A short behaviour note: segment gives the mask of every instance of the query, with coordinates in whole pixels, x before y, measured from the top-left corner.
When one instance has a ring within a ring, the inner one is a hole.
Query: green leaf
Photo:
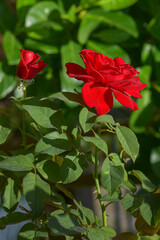
[[[139,143],[138,143],[136,135],[128,128],[124,126],[119,126],[116,128],[116,132],[119,142],[121,143],[122,147],[125,151],[132,159],[135,163],[135,161],[138,155],[139,151]]]
[[[80,211],[80,216],[78,217],[80,217],[82,222],[86,225],[91,225],[92,222],[92,224],[95,223],[95,217],[93,211],[90,209],[82,206],[82,203],[80,202],[78,203],[74,198],[73,202],[74,200],[74,203],[78,209],[79,213]]]
[[[126,180],[128,181],[124,180],[121,185],[121,186],[126,189],[132,192],[133,193],[135,193],[137,189],[135,183],[130,179]]]
[[[25,41],[25,47],[37,50],[38,48],[38,51],[44,52],[46,54],[55,54],[59,53],[59,47],[53,44],[52,45],[48,43],[32,39],[28,38]]]
[[[6,69],[9,71],[6,72],[4,71],[5,65],[4,63],[0,62],[0,99],[2,99],[8,95],[15,87],[16,84],[15,77],[14,75],[11,75],[10,70],[10,68]]]
[[[48,134],[43,137],[39,141],[37,144],[35,149],[36,153],[46,153],[53,156],[60,154],[64,152],[69,151],[72,149],[72,145],[71,141],[69,141],[65,133],[61,134],[55,131]]]
[[[3,207],[5,211],[10,212],[14,211],[16,208],[20,200],[21,196],[20,190],[18,188],[14,181],[10,178],[8,178],[7,181],[3,187],[2,191],[1,192],[1,201],[2,207]]]
[[[104,195],[101,199],[101,201],[114,202],[116,202],[120,200],[121,199],[121,195],[122,193],[120,189],[116,189],[118,190],[112,194],[114,195],[110,196],[109,194]]]
[[[113,0],[115,1],[109,0],[98,0],[100,1],[95,0],[91,0],[85,1],[87,0],[81,0],[81,4],[86,4],[87,1],[87,5],[85,5],[89,7],[94,6],[99,6],[103,8],[105,8],[111,10],[117,10],[121,9],[126,8],[136,3],[138,1],[136,0]]]
[[[81,104],[79,105],[85,106],[85,104],[82,98],[81,94],[79,94],[71,92],[60,92],[53,94],[49,97],[47,98],[50,99],[57,99],[63,101],[67,103],[72,103],[70,102]]]
[[[56,183],[57,182],[61,182],[60,170],[60,166],[55,162],[54,162],[51,160],[44,160],[37,163],[36,167],[39,172],[43,177],[44,178],[50,182]]]
[[[108,157],[110,158],[108,159],[112,159],[111,160],[115,166],[121,166],[123,168],[124,172],[124,181],[128,181],[128,175],[125,169],[125,165],[122,161],[118,155],[119,154],[114,153],[110,153]]]
[[[127,210],[131,208],[134,202],[134,195],[128,193],[128,194],[125,195],[121,202],[122,205],[125,210]]]
[[[78,40],[82,45],[86,43],[89,38],[89,37],[94,30],[100,25],[100,23],[99,19],[93,19],[93,17],[88,14],[87,14],[85,15],[84,15],[80,23],[79,29],[78,30],[78,34],[77,36]]]
[[[160,24],[160,15],[158,12],[157,16],[153,17],[150,22],[148,26],[148,29],[152,36],[157,39],[160,40],[160,34],[158,28],[159,30]]]
[[[35,238],[46,238],[48,237],[48,233],[47,230],[40,228],[40,229],[32,223],[28,223],[24,225],[23,226],[20,230],[19,234],[18,235],[18,239],[16,240],[33,240]]]
[[[107,143],[94,132],[95,137],[86,137],[88,136],[84,137],[83,136],[83,140],[87,142],[89,142],[93,144],[102,151],[106,154],[108,154],[108,148]]]
[[[34,217],[40,217],[45,208],[45,206],[43,202],[44,199],[49,199],[50,197],[50,188],[49,184],[43,181],[38,175],[31,172],[24,177],[23,182],[23,190],[24,196],[32,210]]]
[[[66,69],[65,64],[69,62],[72,62],[81,65],[83,64],[81,59],[78,53],[82,50],[82,49],[81,45],[71,40],[65,44],[61,46],[60,52],[61,54],[62,72],[61,71],[60,76],[62,91],[73,91],[76,87],[76,90],[80,90],[81,89],[82,81],[79,81],[69,77],[66,73]]]
[[[153,192],[155,189],[155,185],[152,183],[151,182],[140,170],[132,170],[131,174],[135,176],[135,177],[139,179],[139,180],[142,184],[143,189],[145,189],[150,192]]]
[[[76,5],[74,4],[72,4],[67,13],[68,20],[72,23],[75,23],[77,19],[76,14]]]
[[[57,34],[60,38],[60,36],[59,32],[63,30],[63,27],[61,23],[62,22],[60,18],[60,10],[58,6],[55,2],[51,1],[42,1],[32,5],[26,12],[24,8],[23,11],[24,9],[24,14],[19,11],[19,15],[21,16],[22,14],[22,21],[25,21],[25,30],[30,38],[40,40],[46,40],[46,43],[49,42],[54,44],[53,41],[58,43],[57,39],[56,41]],[[52,41],[49,40],[53,39],[52,40]]]
[[[36,166],[40,174],[47,180],[51,182],[57,182],[65,184],[67,184],[74,181],[78,178],[80,177],[80,176],[83,172],[83,156],[79,155],[75,152],[70,152],[72,153],[67,154],[60,165],[56,162],[54,162],[50,160],[46,160],[39,162]]]
[[[151,56],[153,45],[153,44],[147,42],[146,41],[143,45],[141,53],[141,60],[143,64],[150,64],[152,60],[151,61],[152,55]]]
[[[142,216],[149,225],[152,225],[152,216],[153,216],[151,207],[149,198],[146,198],[145,196],[144,201],[140,207],[140,211]]]
[[[35,121],[41,126],[45,128],[59,128],[63,125],[65,124],[64,121],[64,119],[61,111],[58,106],[54,104],[54,103],[47,100],[41,100],[34,98],[28,98],[30,99],[25,99],[21,101],[22,104],[24,109],[26,110],[33,119]],[[58,121],[56,120],[59,119]]]
[[[108,44],[108,45],[104,43],[101,43],[97,41],[90,40],[89,42],[88,40],[87,47],[89,49],[91,49],[97,52],[104,53],[102,54],[106,55],[111,58],[114,58],[118,56],[124,59],[126,61],[124,62],[130,63],[130,59],[129,56],[126,51],[123,50],[119,45],[113,44]]]
[[[85,133],[89,131],[93,126],[95,121],[96,116],[97,115],[89,111],[88,110],[87,108],[83,108],[80,112],[79,116],[79,120],[80,124],[81,125],[84,132]]]
[[[133,215],[134,215],[134,213],[138,210],[141,205],[143,201],[143,196],[139,194],[136,195],[130,194],[129,193],[125,195],[121,202],[122,205],[125,210],[126,210]]]
[[[117,236],[112,239],[114,240],[138,240],[138,236],[136,234],[129,232],[124,232],[126,233],[121,233],[117,235]]]
[[[50,228],[52,236],[59,235],[74,235],[85,232],[86,231],[79,223],[77,219],[73,216],[67,213],[63,214],[58,214],[50,218],[50,219],[48,223],[48,227]]]
[[[158,234],[156,234],[152,236],[142,236],[140,239],[141,240],[159,240],[159,236],[160,237]],[[138,240],[139,240],[139,239],[138,239]]]
[[[109,162],[108,156],[104,161],[101,170],[101,183],[102,185],[107,191],[110,195],[113,195],[114,193],[121,184],[124,178],[124,170],[122,166],[114,166],[112,162],[110,160]]]
[[[160,228],[160,208],[159,203],[160,199],[160,195],[159,193],[155,193],[153,194],[146,194],[142,197],[144,198],[142,205],[140,207],[140,212],[143,218],[147,223],[148,224],[154,227],[157,227],[158,223]]]
[[[67,184],[72,182],[76,180],[80,177],[83,172],[83,168],[84,162],[83,156],[78,154],[75,152],[70,152],[70,153],[66,155],[63,162],[61,168],[60,166],[60,171],[61,179],[63,183],[63,184]]]
[[[40,24],[48,20],[52,12],[53,14],[53,11],[58,10],[58,5],[55,3],[51,1],[43,1],[35,4],[31,7],[27,13],[25,20],[25,26],[28,27],[29,27],[36,24]]]
[[[98,4],[99,5],[104,8],[106,8],[110,10],[116,10],[120,9],[120,10],[124,8],[126,8],[136,3],[138,0],[122,0],[124,1],[118,0],[113,1],[111,0],[106,1],[104,0],[100,0]]]
[[[152,225],[157,226],[159,226],[160,228],[160,208],[159,204],[160,200],[160,195],[159,193],[155,193],[151,195],[152,209],[153,216]]]
[[[97,9],[99,8],[91,10],[86,13],[94,20],[98,20],[99,22],[109,24],[107,25],[112,26],[122,30],[126,32],[135,38],[139,37],[138,36],[138,30],[136,24],[136,23],[132,17],[120,11],[118,12],[110,12],[104,9]]]
[[[115,123],[115,122],[112,116],[107,114],[108,115],[101,115],[96,118],[96,122],[99,122],[102,123],[100,122],[105,123],[110,123],[114,125]]]
[[[81,209],[84,215],[88,220],[89,218],[89,222],[91,223],[95,223],[95,217],[93,211],[91,209],[81,206],[82,208]]]
[[[95,223],[95,218],[94,214],[92,210],[83,206],[81,206],[81,210],[83,214],[89,221],[89,223]]]
[[[28,154],[26,155],[20,155],[6,158],[5,160],[1,161],[0,162],[0,169],[11,171],[29,171],[33,169],[34,167],[34,163],[33,165],[34,158],[32,154]]]
[[[31,240],[35,238],[36,228],[36,226],[32,223],[28,223],[26,224],[20,229],[17,240]]]
[[[151,80],[152,68],[154,68],[150,65],[144,65],[136,69],[140,72],[140,81],[143,83],[147,84],[148,89],[149,88],[151,87],[150,78]],[[153,47],[152,52],[154,52],[154,49],[157,54],[157,49]],[[142,93],[141,96],[146,90],[145,88],[145,91],[140,92]],[[160,50],[158,54],[160,57]],[[143,100],[143,95],[142,98]],[[139,109],[140,111],[140,106]]]
[[[30,6],[36,3],[37,0],[18,0],[16,3],[16,9],[18,10],[23,7]]]
[[[118,43],[124,42],[130,38],[130,35],[124,31],[120,29],[104,29],[106,30],[102,30],[96,33],[93,33],[93,38],[99,39],[101,41],[105,43],[116,44],[120,44]]]
[[[0,144],[4,143],[9,135],[11,131],[11,127],[9,122],[2,116],[0,116]]]
[[[146,128],[152,119],[153,118],[154,110],[154,104],[152,100],[152,93],[150,90],[146,89],[147,90],[142,91],[142,99],[138,99],[138,101],[137,103],[139,107],[139,110],[137,111],[132,112],[132,115],[131,113],[129,124],[133,131],[137,133],[142,133],[146,131]]]
[[[87,229],[87,236],[89,240],[98,240],[96,239],[105,240],[109,240],[116,235],[115,231],[111,228],[110,227],[94,228],[93,228],[89,226]]]
[[[7,60],[9,65],[15,65],[19,63],[20,57],[20,53],[19,49],[23,48],[22,47],[21,43],[17,40],[15,36],[9,31],[6,31],[3,37],[3,46],[6,56]]]
[[[16,224],[27,220],[31,220],[32,219],[32,215],[31,214],[27,214],[20,212],[15,212],[7,214],[5,217],[0,218],[0,229],[3,229],[8,225]]]

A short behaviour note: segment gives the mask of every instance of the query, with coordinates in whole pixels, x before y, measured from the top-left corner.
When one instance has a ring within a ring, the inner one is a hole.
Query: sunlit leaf
[[[147,191],[152,192],[155,190],[155,186],[144,174],[144,173],[139,170],[132,170],[131,174],[135,176],[135,177],[139,179],[139,180],[142,184],[142,187],[147,190]]]
[[[114,166],[112,162],[107,158],[106,158],[103,163],[101,170],[101,183],[102,185],[107,191],[110,195],[113,195],[122,182],[124,178],[124,171],[122,166]]]
[[[134,161],[135,161],[138,155],[139,151],[139,143],[138,143],[136,135],[128,128],[124,126],[118,126],[116,129],[117,136],[120,143],[121,143],[122,147],[125,151],[132,159]]]
[[[4,211],[11,212],[16,209],[17,206],[20,200],[21,196],[20,190],[18,188],[14,181],[10,178],[8,178],[6,183],[3,187],[1,194],[1,199],[2,203],[1,201],[2,207],[6,210]]]
[[[59,134],[59,133],[55,131],[56,132],[52,132],[42,137],[37,144],[36,147],[35,151],[38,153],[46,153],[53,156],[64,152],[69,151],[72,149],[72,145],[71,141],[67,138],[66,134]]]
[[[65,122],[61,111],[58,106],[51,102],[47,100],[41,100],[34,98],[30,98],[26,99],[23,99],[25,100],[21,101],[23,107],[30,115],[34,120],[37,123],[41,126],[45,128],[59,128],[63,125],[65,125]],[[57,117],[60,120],[58,121],[57,122]]]
[[[79,117],[79,121],[81,125],[84,132],[85,133],[89,131],[93,126],[95,121],[96,116],[97,115],[89,111],[88,110],[87,108],[83,108],[80,112]]]
[[[116,27],[119,29],[123,30],[132,36],[136,38],[138,37],[138,30],[136,24],[136,23],[132,17],[124,13],[119,11],[120,12],[111,12],[104,9],[97,9],[99,8],[88,11],[88,17],[89,15],[91,19],[97,20],[102,23],[108,24],[108,25]]]
[[[32,215],[31,214],[27,214],[20,212],[15,212],[7,214],[5,217],[0,218],[0,229],[4,229],[7,225],[16,224],[27,220],[31,220],[32,219]]]
[[[1,161],[0,162],[0,169],[11,171],[15,171],[19,172],[24,171],[29,171],[33,169],[34,167],[34,163],[33,165],[34,158],[32,154],[25,154],[27,155],[23,155],[13,156],[5,158],[5,160]]]
[[[48,225],[51,231],[51,234],[56,235],[73,235],[78,234],[84,232],[85,232],[85,230],[79,223],[77,219],[73,216],[67,213],[63,214],[58,214],[50,218]]]
[[[32,210],[34,217],[38,217],[41,215],[45,208],[45,206],[43,202],[43,199],[49,199],[50,197],[50,188],[49,184],[43,181],[38,175],[31,172],[24,177],[23,182],[23,192],[24,196]]]
[[[3,46],[8,62],[10,65],[14,65],[18,64],[18,63],[20,59],[20,53],[19,49],[23,48],[22,47],[22,45],[19,41],[15,36],[16,35],[12,35],[14,34],[8,31],[6,31],[3,37]]]
[[[9,122],[8,123],[7,119],[2,116],[0,116],[0,144],[4,143],[9,135],[11,131],[11,126]]]
[[[48,20],[49,16],[54,10],[58,10],[58,5],[55,3],[51,1],[43,1],[35,4],[31,7],[27,13],[25,21],[25,26],[28,27],[32,26],[33,25],[39,23],[37,24],[43,23],[43,22]]]

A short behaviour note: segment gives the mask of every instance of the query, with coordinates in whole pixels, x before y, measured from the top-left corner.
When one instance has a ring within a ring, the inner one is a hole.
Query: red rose
[[[112,59],[100,53],[96,53],[95,51],[85,49],[80,52],[80,55],[84,62],[86,67],[86,69],[74,63],[67,63],[66,65],[68,77],[75,78],[81,80],[85,83],[82,89],[82,95],[83,99],[87,106],[94,107],[98,115],[106,114],[112,109],[113,105],[113,93],[115,97],[119,102],[121,104],[129,108],[134,111],[138,109],[137,105],[130,96],[138,97],[141,98],[139,91],[145,88],[146,84],[144,84],[139,81],[139,77],[134,75],[139,74],[137,70],[128,64],[125,64],[125,62],[122,58],[118,57]]]
[[[42,61],[44,60],[37,61],[41,58],[37,53],[35,54],[34,52],[22,49],[22,51],[20,48],[21,54],[21,59],[17,68],[16,73],[18,77],[25,80],[25,79],[30,80],[30,79],[34,79],[38,73],[42,71],[47,64]]]

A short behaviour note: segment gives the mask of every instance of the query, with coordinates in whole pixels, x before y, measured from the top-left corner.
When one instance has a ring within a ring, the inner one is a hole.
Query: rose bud
[[[21,58],[16,71],[16,76],[17,74],[18,78],[25,80],[31,80],[35,78],[38,73],[42,71],[47,64],[42,61],[44,60],[37,61],[41,58],[36,52],[36,55],[33,51],[29,51],[24,49],[20,49],[21,53]]]

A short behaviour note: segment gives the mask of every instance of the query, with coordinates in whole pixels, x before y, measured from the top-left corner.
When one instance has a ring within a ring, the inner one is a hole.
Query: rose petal
[[[28,65],[28,66],[32,66],[32,65],[36,64],[36,62],[42,57],[38,56],[40,55],[36,53],[36,55],[35,53],[33,59]]]
[[[46,66],[49,66],[45,63],[43,62],[45,61],[41,60],[39,61],[38,62],[38,73],[42,71]]]
[[[138,92],[133,90],[129,90],[124,92],[134,97],[142,98],[142,95]]]
[[[146,86],[146,84],[144,84],[139,81],[139,77],[135,77],[127,80],[124,80],[108,82],[108,86],[110,86],[112,88],[116,89],[120,91],[124,91],[125,92],[130,90],[139,91],[145,88]],[[138,81],[135,79],[138,78]]]
[[[34,79],[38,73],[38,68],[30,67],[28,72],[27,79]]]
[[[98,84],[94,83],[86,83],[82,88],[82,96],[87,106],[92,107],[94,107],[98,115],[100,115],[105,114],[109,112],[113,106],[113,98],[111,90],[107,87],[104,87]]]
[[[24,49],[21,50],[20,48],[21,54],[21,59],[22,57],[26,65],[31,62],[33,61],[35,54],[33,51],[29,51]]]
[[[44,60],[38,61],[41,57],[37,53],[35,54],[34,52],[23,49],[20,49],[21,53],[21,58],[16,71],[17,76],[22,79],[31,79],[35,78],[35,77],[39,72],[43,70],[46,65],[47,67],[47,64],[42,61]]]
[[[125,64],[125,62],[121,57],[117,57],[115,58],[114,59],[115,65],[119,65],[117,66]]]
[[[118,101],[119,103],[126,107],[128,107],[132,110],[134,110],[132,111],[138,110],[138,106],[137,105],[132,99],[130,96],[122,92],[118,91],[114,89],[112,89],[112,91],[115,97]]]
[[[28,73],[28,69],[23,65],[19,64],[16,71],[16,75],[20,78],[23,79],[27,79]]]
[[[74,63],[69,63],[71,62],[67,63],[65,64],[67,65],[65,65],[67,69],[67,75],[72,78],[77,78],[75,79],[81,80],[85,82],[92,82],[90,81],[94,82],[97,81],[94,78],[88,75],[87,76],[86,70],[87,69],[85,69],[79,65]]]
[[[105,71],[101,72],[101,73],[104,78],[106,83],[109,82],[114,82],[112,83],[116,84],[116,82],[121,80],[125,80],[125,76],[126,77],[124,74],[118,73],[114,71],[106,72],[108,71]],[[130,78],[130,76],[127,77]]]
[[[88,54],[88,52],[81,51],[81,53],[79,54],[83,53],[84,55],[85,56],[80,55],[83,61],[84,61],[86,68],[86,70],[87,74],[91,76],[95,79],[96,79],[96,82],[100,82],[104,83],[105,81],[105,80],[101,74],[100,73],[100,72],[95,69],[95,56],[90,54]]]
[[[20,61],[16,70],[16,74],[19,78],[23,79],[27,79],[28,73],[28,69],[26,64],[24,60],[22,54],[21,57]]]

